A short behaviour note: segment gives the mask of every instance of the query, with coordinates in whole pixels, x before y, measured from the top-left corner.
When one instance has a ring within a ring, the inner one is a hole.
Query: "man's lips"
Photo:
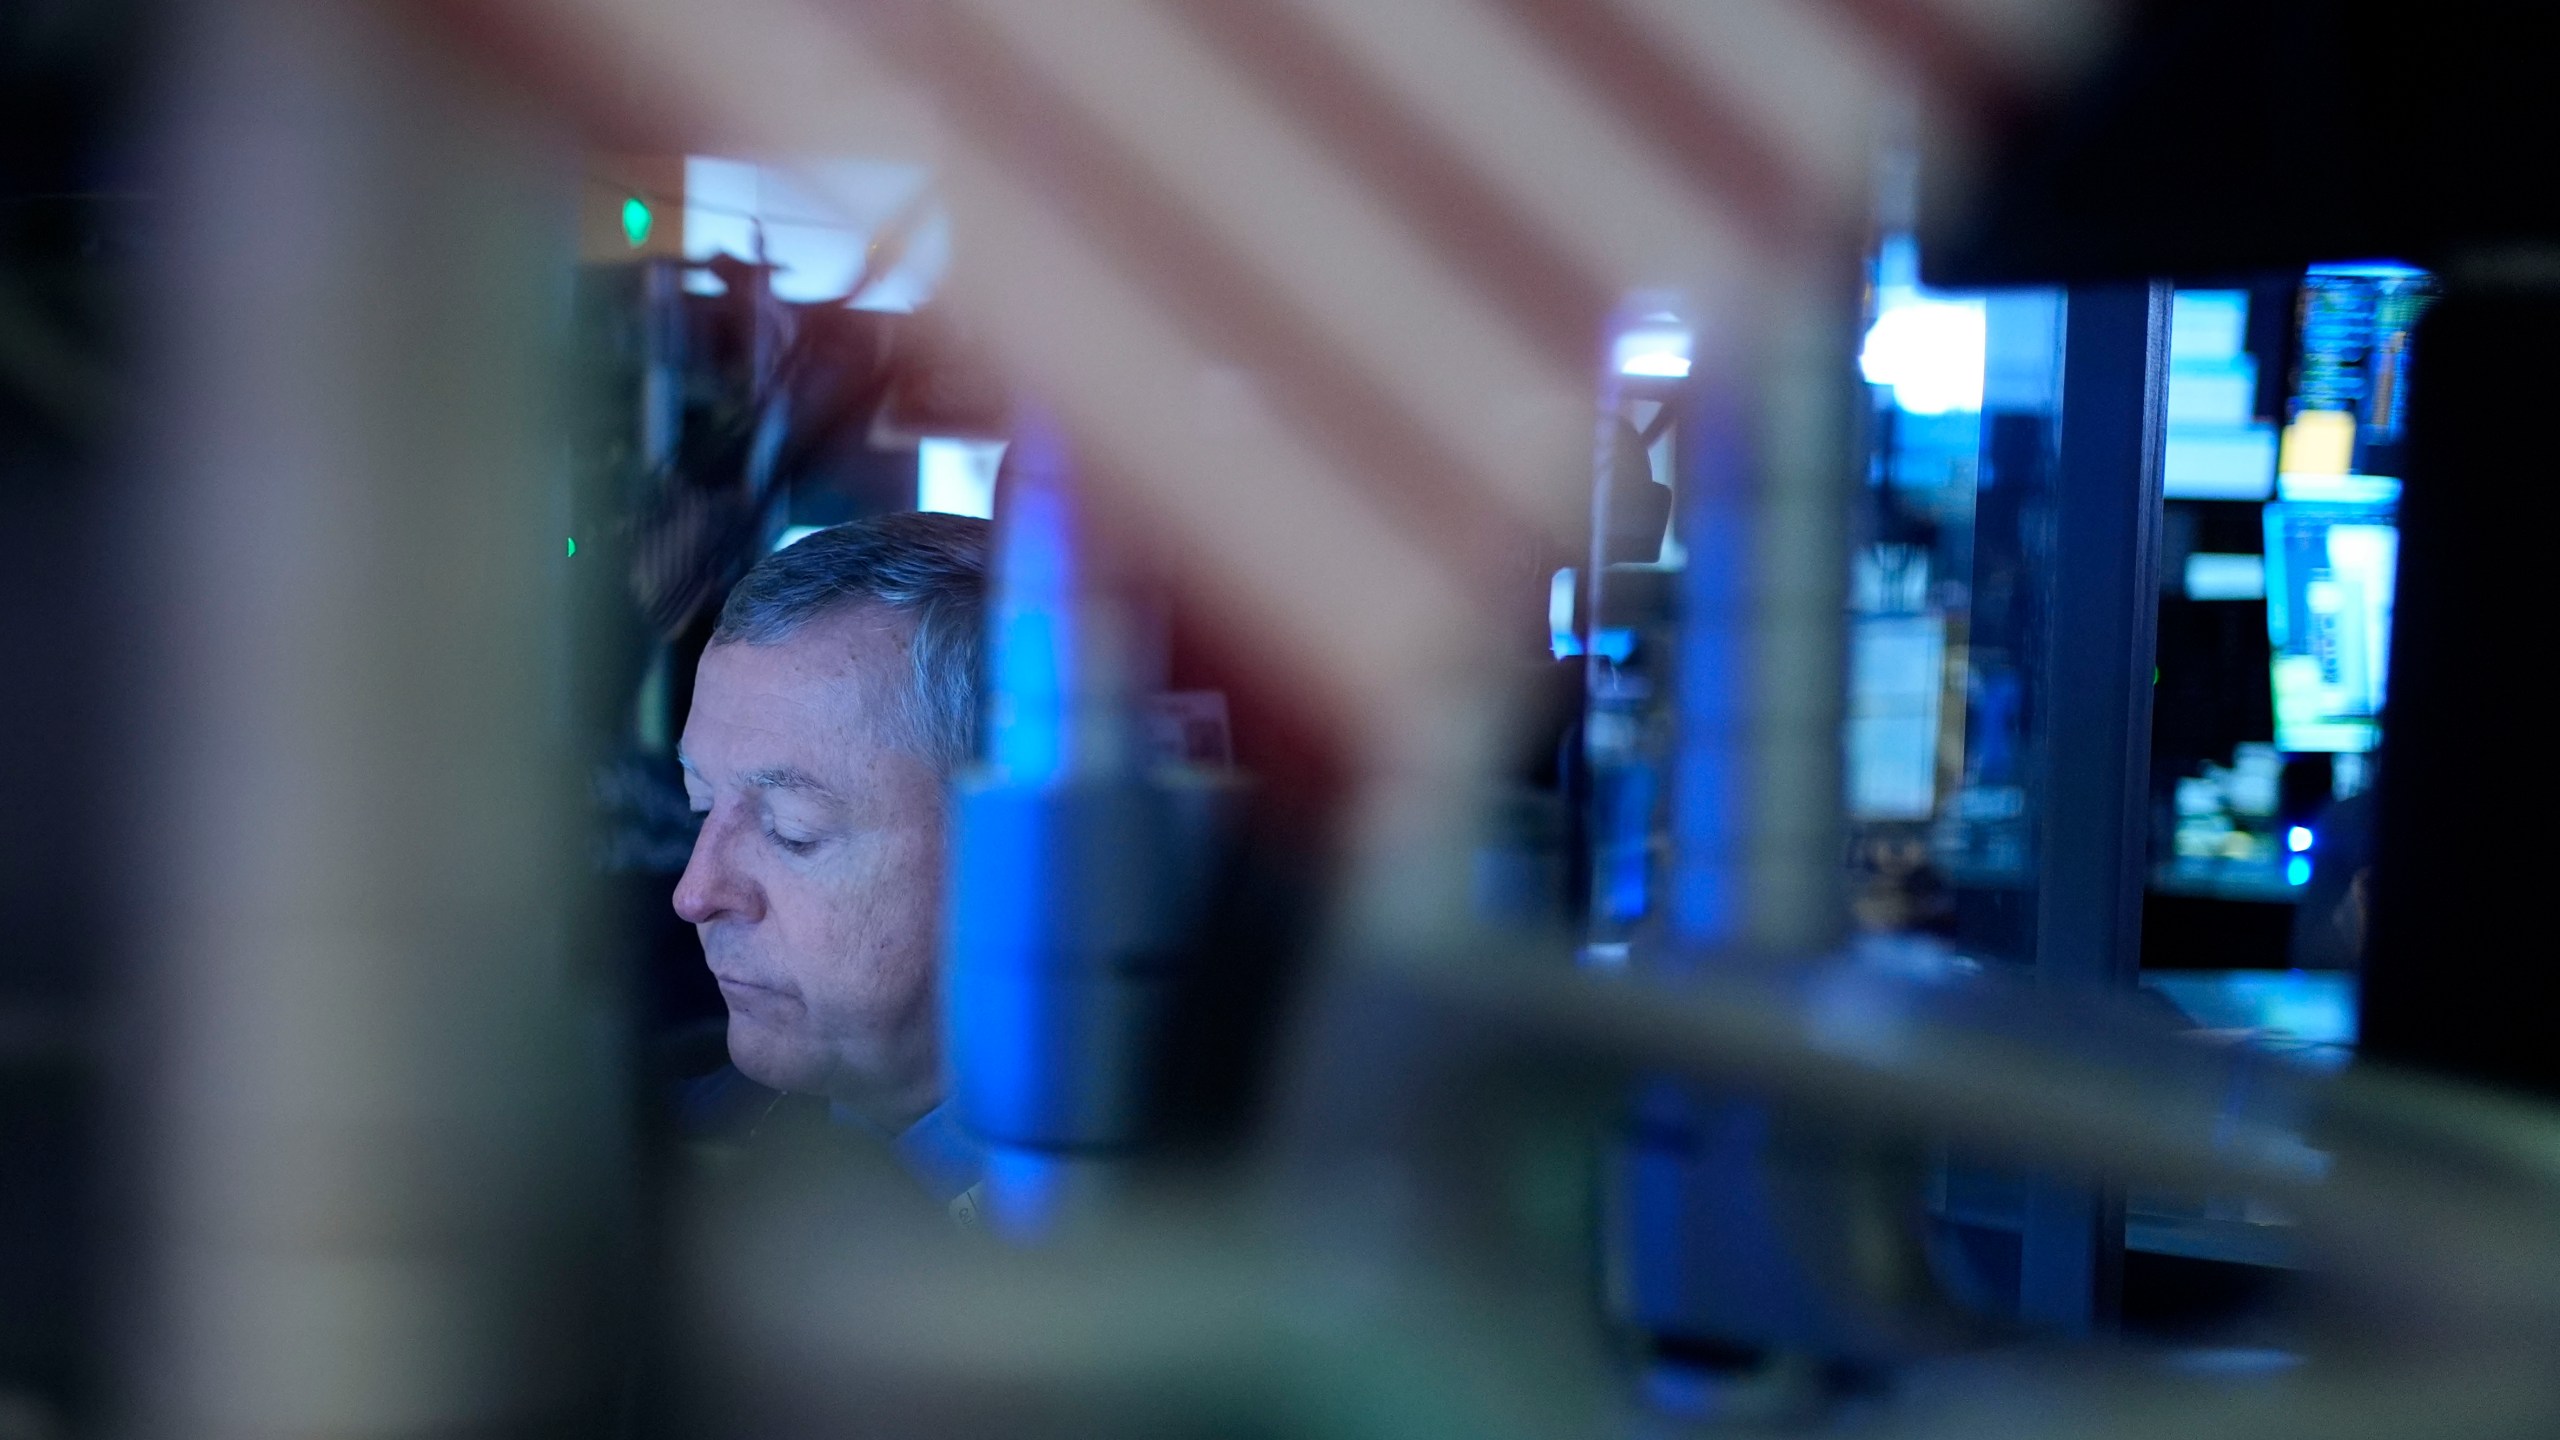
[[[771,996],[784,996],[790,993],[779,987],[715,973],[715,981],[723,991],[735,990]]]

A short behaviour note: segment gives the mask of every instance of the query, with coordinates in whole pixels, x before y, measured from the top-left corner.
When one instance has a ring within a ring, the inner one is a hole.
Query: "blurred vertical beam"
[[[2145,883],[2149,749],[2157,609],[2158,538],[2170,287],[2156,283],[2074,288],[2065,303],[2061,421],[2041,694],[2044,698],[2036,968],[2040,988],[2061,997],[2132,989],[2138,977],[2141,904]],[[2124,1244],[2122,1195],[2098,1177],[2068,1177],[2036,1182],[2029,1192],[2021,1262],[2021,1313],[2031,1322],[2080,1334],[2112,1322]]]
[[[1851,482],[1853,311],[1847,279],[1856,269],[1845,253],[1775,284],[1753,314],[1704,317],[1699,327],[1699,367],[1681,434],[1679,537],[1690,555],[1682,576],[1671,930],[1685,944],[1705,951],[1800,957],[1824,953],[1840,941],[1846,923],[1841,735],[1845,682],[1846,521]]]
[[[128,714],[145,754],[131,802],[152,843],[137,855],[145,1045],[139,1324],[123,1361],[136,1432],[193,1437],[564,1433],[596,1419],[604,1183],[618,1154],[598,986],[574,960],[568,918],[577,858],[563,800],[574,792],[562,671],[565,480],[554,393],[567,314],[572,170],[516,99],[380,7],[321,0],[201,0],[181,12],[164,142],[172,217],[158,317],[167,432],[137,489],[139,654]]]
[[[1865,394],[1853,364],[1859,337],[1856,248],[1824,237],[1804,247],[1811,259],[1762,299],[1768,317],[1760,360],[1761,488],[1753,569],[1758,587],[1753,675],[1760,694],[1754,781],[1754,835],[1749,872],[1757,901],[1749,933],[1762,953],[1813,956],[1842,943],[1847,926],[1845,735],[1849,507],[1856,488],[1857,400]]]
[[[1852,252],[1845,245],[1816,251],[1833,261],[1775,277],[1759,305],[1698,317],[1698,361],[1678,426],[1681,575],[1668,917],[1676,964],[1801,961],[1836,948],[1846,931],[1842,730],[1845,700],[1847,521],[1854,472]],[[1651,1337],[1835,1354],[1869,1352],[1875,1339],[1862,1317],[1865,1297],[1844,1295],[1811,1259],[1828,1241],[1804,1203],[1808,1188],[1784,1183],[1801,1148],[1765,1103],[1656,1085],[1639,1096],[1637,1135],[1624,1156],[1612,1284],[1633,1323]]]

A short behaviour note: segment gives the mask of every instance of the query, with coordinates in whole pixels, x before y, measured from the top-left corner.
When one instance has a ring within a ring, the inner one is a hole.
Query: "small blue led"
[[[2314,832],[2308,827],[2297,825],[2289,828],[2287,832],[2287,849],[2296,854],[2301,854],[2312,849],[2315,839]]]
[[[2286,880],[2289,885],[2298,887],[2307,884],[2312,872],[2311,861],[2306,857],[2298,855],[2288,860],[2286,868]]]

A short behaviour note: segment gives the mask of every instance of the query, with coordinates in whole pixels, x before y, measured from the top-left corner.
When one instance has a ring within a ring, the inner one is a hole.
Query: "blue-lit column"
[[[1036,417],[1018,426],[1000,504],[992,569],[984,762],[957,787],[946,1001],[953,1104],[960,1122],[989,1147],[981,1215],[1006,1240],[1042,1241],[1116,1198],[1132,1161],[1161,1139],[1175,1078],[1166,1068],[1170,1024],[1196,945],[1223,791],[1216,782],[1150,767],[1140,751],[1136,707],[1158,680],[1132,641],[1137,627],[1088,530],[1066,444],[1051,426]]]
[[[1124,924],[1149,906],[1128,890],[1145,875],[1088,832],[1107,822],[1092,797],[1108,794],[1129,772],[1111,615],[1093,583],[1092,561],[1064,439],[1044,418],[1032,415],[1017,427],[991,562],[983,762],[957,789],[946,1005],[954,1106],[964,1126],[987,1144],[988,1171],[981,1200],[988,1225],[1008,1238],[1033,1239],[1054,1228],[1077,1180],[1069,1153],[1118,1141],[1137,1099],[1128,1092],[1128,1007],[1110,1003],[1111,951],[1122,948]]]
[[[2158,283],[2073,288],[2065,301],[2060,424],[2038,692],[2042,706],[2036,808],[2040,818],[2035,967],[2039,988],[2060,998],[2131,990],[2138,977],[2155,634],[2169,286]],[[2123,1193],[2099,1176],[2042,1177],[2029,1187],[2021,1260],[2021,1315],[2030,1322],[2078,1334],[2109,1323],[2116,1307],[2123,1249]]]
[[[1686,549],[1676,683],[1680,738],[1673,764],[1673,857],[1667,925],[1684,952],[1809,958],[1838,946],[1846,925],[1842,731],[1846,660],[1846,520],[1855,471],[1851,457],[1854,330],[1846,297],[1813,285],[1779,303],[1746,343],[1703,344],[1699,375],[1681,426],[1680,535]]]
[[[1699,326],[1696,367],[1674,431],[1679,459],[1678,533],[1684,549],[1676,653],[1667,667],[1677,734],[1667,759],[1669,853],[1662,904],[1633,944],[1633,966],[1681,973],[1695,966],[1785,964],[1833,952],[1845,931],[1841,730],[1845,676],[1846,519],[1853,483],[1854,328],[1844,261],[1838,287],[1808,282],[1748,316],[1707,316]],[[1836,1178],[1768,1104],[1661,1080],[1643,1086],[1612,1194],[1611,1306],[1668,1358],[1696,1341],[1753,1352],[1872,1353],[1880,1334],[1813,1260],[1828,1215],[1807,1215],[1803,1203]]]

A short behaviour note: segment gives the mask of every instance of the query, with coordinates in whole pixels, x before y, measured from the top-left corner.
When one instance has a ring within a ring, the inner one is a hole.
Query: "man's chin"
[[[822,1093],[824,1068],[784,1038],[761,1026],[732,1017],[728,1029],[728,1051],[732,1065],[749,1080],[774,1090],[798,1094]]]

